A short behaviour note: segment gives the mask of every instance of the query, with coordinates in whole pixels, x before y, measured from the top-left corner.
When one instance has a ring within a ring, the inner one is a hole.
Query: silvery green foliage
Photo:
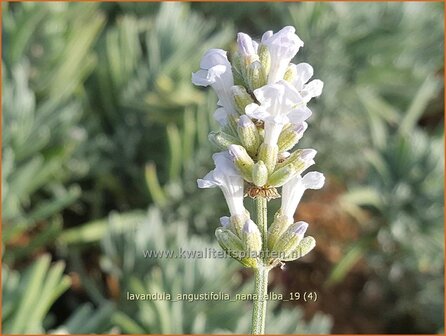
[[[50,221],[52,230],[41,236],[44,240],[40,244],[47,242],[54,234],[60,230],[60,225],[54,215],[75,201],[81,195],[78,187],[74,185],[67,187],[63,184],[71,177],[72,169],[80,168],[76,159],[71,157],[78,146],[86,138],[82,128],[76,126],[81,112],[78,104],[68,104],[64,107],[45,104],[37,105],[35,97],[28,86],[29,65],[19,64],[12,69],[5,69],[4,74],[3,107],[2,120],[4,125],[3,138],[2,202],[3,210],[2,215],[4,232],[3,236],[4,242],[9,240],[35,225],[39,221]]]
[[[69,317],[64,323],[56,328],[48,330],[48,334],[113,334],[117,332],[117,328],[113,326],[111,319],[112,315],[115,310],[115,305],[111,302],[104,302],[97,308],[90,303],[86,303],[79,306]]]
[[[354,244],[350,251],[333,272],[332,280],[340,280],[360,256],[366,257],[370,265],[376,272],[376,277],[386,294],[395,295],[400,299],[391,306],[396,313],[411,315],[419,328],[431,327],[439,331],[442,327],[443,305],[442,293],[444,280],[443,275],[444,261],[442,257],[444,250],[444,194],[443,185],[444,177],[443,130],[438,130],[439,135],[428,137],[417,125],[417,120],[439,88],[439,81],[428,78],[419,90],[404,116],[394,126],[373,115],[373,111],[369,111],[371,117],[370,132],[375,146],[364,154],[369,166],[364,183],[351,186],[351,190],[341,199],[341,205],[355,214],[361,214],[361,208],[368,208],[371,216],[370,220],[361,219],[365,232],[364,237]],[[419,302],[414,308],[413,300]],[[348,257],[356,253],[356,258]]]
[[[22,273],[10,269],[4,265],[2,269],[2,332],[6,334],[28,334],[45,333],[44,320],[51,306],[58,297],[69,288],[70,284],[69,276],[63,274],[65,266],[63,262],[58,262],[52,265],[50,264],[51,260],[49,255],[44,255],[38,259]]]
[[[108,29],[98,43],[98,64],[93,75],[89,91],[93,112],[88,121],[89,132],[97,138],[100,143],[99,158],[91,158],[99,164],[92,164],[91,177],[104,182],[95,186],[94,191],[113,195],[118,201],[119,210],[131,207],[144,207],[147,201],[147,191],[144,182],[144,172],[139,165],[149,163],[152,174],[155,162],[161,184],[173,181],[184,168],[183,164],[192,154],[196,140],[194,136],[196,127],[192,119],[197,112],[195,106],[205,101],[204,95],[190,85],[188,79],[193,66],[192,59],[198,61],[199,55],[196,51],[203,51],[214,43],[226,44],[230,37],[231,27],[227,26],[215,33],[215,22],[204,18],[191,11],[188,4],[172,3],[163,3],[143,17],[129,14],[120,16],[115,25]],[[156,176],[152,176],[150,190],[154,203],[163,204],[162,192],[156,186]],[[172,160],[166,160],[165,152],[158,149],[169,147],[175,149]],[[101,216],[105,216],[104,200],[99,200],[96,211]],[[184,153],[176,146],[179,141]]]
[[[85,127],[78,125],[83,114],[79,97],[73,97],[76,90],[82,91],[83,83],[90,72],[94,59],[91,50],[91,46],[100,31],[103,21],[101,17],[93,17],[94,5],[86,6],[81,14],[73,12],[73,16],[67,15],[65,3],[58,6],[31,3],[23,6],[12,4],[5,7],[5,19],[3,23],[3,34],[4,52],[2,56],[3,78],[3,111],[2,115],[3,128],[2,156],[4,167],[2,174],[2,195],[4,234],[2,239],[6,242],[34,226],[38,222],[47,226],[48,230],[41,233],[29,246],[6,252],[6,259],[24,257],[34,249],[51,241],[61,231],[61,217],[56,215],[80,197],[79,187],[73,184],[74,180],[86,174],[88,167],[86,160],[78,155],[79,149],[86,139]]]
[[[37,95],[39,101],[49,100],[48,104],[53,105],[77,95],[84,82],[93,69],[96,60],[92,47],[98,36],[104,24],[104,17],[97,14],[98,4],[70,4],[31,3],[27,4],[9,4],[5,9],[5,19],[2,23],[4,36],[3,41],[5,48],[2,58],[6,68],[11,71],[15,65],[25,60],[29,62],[32,70],[31,87]]]
[[[443,63],[444,10],[440,3],[376,3],[306,2],[288,6],[274,5],[282,18],[294,25],[304,41],[315,41],[312,48],[302,48],[300,60],[310,59],[319,76],[324,79],[325,86],[324,93],[314,108],[314,123],[319,125],[303,139],[303,145],[310,144],[319,150],[319,163],[324,169],[344,178],[349,178],[365,168],[366,163],[362,158],[362,149],[372,141],[368,135],[368,115],[365,111],[371,106],[375,108],[375,113],[391,123],[395,122],[397,116],[389,110],[389,101],[396,113],[403,113],[426,78],[442,71]],[[434,112],[426,109],[426,115]],[[342,153],[342,155],[332,155],[332,153]],[[336,30],[336,39],[332,34]]]
[[[86,333],[112,333],[112,326],[110,320],[114,307],[113,303],[104,301],[99,308],[93,308],[91,304],[85,304],[76,309],[62,325],[56,328],[49,328],[55,324],[52,320],[53,314],[49,313],[52,305],[70,286],[70,277],[64,274],[65,266],[64,262],[60,261],[51,264],[50,255],[43,255],[23,271],[12,270],[5,264],[2,269],[2,330],[4,334],[22,334],[69,333],[73,334]]]

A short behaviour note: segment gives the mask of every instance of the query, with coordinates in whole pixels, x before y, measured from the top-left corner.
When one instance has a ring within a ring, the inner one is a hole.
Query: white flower
[[[307,84],[308,80],[313,76],[313,69],[311,65],[307,63],[301,63],[299,64],[290,64],[291,70],[294,73],[294,77],[291,83],[300,93],[303,99],[306,103],[310,101],[311,98],[319,96],[322,92],[323,86],[323,82],[317,79],[312,81]]]
[[[236,114],[233,103],[231,88],[234,84],[231,66],[227,58],[227,52],[221,49],[209,49],[204,55],[200,63],[200,70],[192,74],[192,83],[199,86],[207,86],[211,85],[215,91],[219,99],[218,104],[223,107],[226,112],[229,113]]]
[[[238,215],[245,215],[245,209],[243,204],[244,190],[244,181],[235,167],[230,155],[228,151],[223,151],[225,152],[214,153],[213,158],[216,168],[210,172],[202,179],[198,179],[197,182],[199,188],[212,188],[218,186],[222,191],[231,214],[231,216]]]
[[[296,55],[298,51],[304,44],[302,40],[295,34],[295,27],[287,26],[275,34],[271,31],[266,32],[262,37],[262,43],[267,46],[271,57],[271,65],[268,77],[268,84],[274,83],[282,79],[292,58]]]
[[[311,111],[307,108],[303,99],[297,90],[284,80],[282,80],[277,83],[266,85],[258,89],[254,90],[254,94],[261,105],[254,103],[247,105],[245,109],[246,114],[252,118],[263,120],[265,123],[265,131],[264,142],[269,145],[276,145],[284,124],[288,123],[299,124],[305,120],[311,115]]]
[[[298,175],[294,177],[290,180],[283,186],[282,191],[281,214],[286,216],[291,219],[293,219],[296,209],[306,189],[320,189],[324,185],[325,179],[324,174],[317,172],[310,172],[302,177]]]

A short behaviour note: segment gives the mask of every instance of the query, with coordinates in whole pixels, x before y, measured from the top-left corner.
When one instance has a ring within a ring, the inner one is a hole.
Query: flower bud
[[[225,132],[231,135],[236,136],[237,134],[237,127],[238,117],[233,114],[229,114],[227,117],[228,122],[226,126],[227,130],[227,132],[225,129]]]
[[[239,120],[237,130],[240,139],[247,152],[252,156],[256,155],[260,144],[260,138],[259,133],[256,126],[252,121],[247,115],[242,115]]]
[[[239,145],[230,145],[228,148],[229,152],[233,158],[235,166],[237,167],[242,177],[248,182],[252,182],[252,171],[254,163],[253,159],[247,153],[245,148]]]
[[[217,228],[215,232],[216,237],[218,242],[223,249],[233,258],[240,259],[244,255],[243,244],[242,242],[235,234],[228,230],[223,228]]]
[[[297,247],[293,250],[283,259],[281,260],[286,261],[290,261],[295,260],[304,256],[307,254],[315,247],[316,243],[315,239],[311,236],[306,236],[308,237],[303,238]]]
[[[260,62],[256,61],[252,63],[247,67],[247,82],[250,90],[252,91],[265,85],[266,85],[266,76],[263,68]]]
[[[239,52],[241,56],[244,60],[245,64],[248,65],[255,61],[258,61],[259,58],[255,49],[253,41],[250,36],[244,33],[238,33],[237,36],[237,41]]]
[[[268,171],[266,166],[263,161],[258,161],[258,162],[254,164],[252,172],[252,180],[254,184],[258,187],[262,187],[267,183],[268,177]]]
[[[269,144],[262,143],[260,146],[258,155],[258,159],[263,161],[265,164],[267,168],[269,173],[272,173],[276,167],[278,154],[278,146],[276,145],[267,145]]]
[[[261,234],[256,224],[249,218],[245,223],[242,234],[243,238],[243,242],[245,247],[245,251],[247,252],[249,257],[257,257],[261,250],[262,246],[262,239]]]
[[[303,134],[307,128],[308,124],[304,122],[301,123],[297,125],[291,125],[285,128],[284,128],[282,132],[279,137],[278,142],[279,152],[287,151],[293,148],[298,142],[302,138]]]
[[[259,59],[262,66],[266,75],[268,74],[270,69],[271,63],[271,56],[267,46],[261,43],[258,48]]]
[[[242,57],[239,52],[235,52],[231,54],[231,59],[232,71],[234,82],[235,85],[239,85],[244,86],[245,84],[244,77],[244,73],[242,69],[242,65],[243,61],[242,62]]]
[[[220,149],[225,150],[231,145],[234,144],[240,144],[240,143],[237,138],[234,137],[224,132],[220,131],[217,132],[213,131],[209,133],[208,138],[210,142]]]
[[[280,187],[282,186],[294,176],[295,176],[296,172],[297,171],[293,165],[290,164],[286,166],[275,170],[270,176],[268,180],[268,184],[275,187]]]
[[[284,258],[289,255],[292,251],[296,249],[303,238],[306,231],[308,227],[307,223],[301,221],[290,225],[288,229],[282,234],[275,244],[272,250],[280,254],[281,258]]]
[[[235,234],[228,230],[221,228],[217,228],[215,232],[216,237],[219,244],[225,252],[229,254],[233,258],[237,260],[241,263],[246,267],[253,267],[253,268],[257,267],[257,260],[248,256],[245,250],[242,242]]]
[[[248,56],[256,53],[255,48],[254,50],[253,42],[250,36],[244,33],[238,33],[237,36],[237,41],[238,47],[240,54],[244,56]]]
[[[305,233],[308,228],[308,223],[301,221],[291,224],[287,230],[288,233],[300,237],[300,241],[302,239]]]
[[[317,153],[317,151],[313,149],[303,149],[301,150],[297,150],[294,152],[286,159],[282,162],[277,164],[276,170],[286,166],[290,164],[296,169],[296,173],[299,174],[301,173],[310,166],[314,163],[313,159]]]
[[[237,85],[231,86],[231,90],[234,98],[235,105],[237,110],[240,114],[244,115],[246,106],[254,102],[254,101],[251,96],[246,90],[243,86]]]
[[[271,251],[279,238],[287,229],[292,223],[292,219],[290,219],[287,217],[280,214],[280,212],[276,212],[274,220],[268,231],[268,247]]]
[[[230,224],[229,229],[239,237],[242,237],[242,233],[243,227],[247,219],[250,217],[244,214],[245,215],[234,215],[230,217]]]
[[[222,216],[224,217],[220,217],[220,223],[223,228],[229,228],[230,224],[230,217],[226,216]]]

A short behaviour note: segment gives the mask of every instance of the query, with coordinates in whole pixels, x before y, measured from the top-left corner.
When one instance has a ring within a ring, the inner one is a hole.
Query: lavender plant
[[[302,137],[308,125],[305,121],[313,114],[307,105],[312,98],[321,95],[323,82],[319,80],[308,81],[313,75],[313,68],[307,63],[294,64],[290,63],[304,43],[296,34],[294,27],[288,26],[278,32],[266,31],[259,44],[244,32],[237,35],[237,50],[228,57],[227,52],[220,49],[211,49],[204,54],[198,71],[192,74],[192,82],[199,86],[211,86],[219,98],[214,116],[221,127],[219,131],[209,133],[209,139],[221,151],[212,155],[216,168],[197,181],[199,188],[219,187],[223,193],[231,215],[220,218],[221,225],[215,232],[219,245],[233,258],[255,271],[255,290],[251,333],[264,334],[265,321],[268,274],[271,269],[286,262],[295,260],[309,253],[315,247],[315,238],[304,236],[309,224],[301,221],[294,223],[294,213],[306,189],[320,189],[324,183],[324,175],[318,172],[302,173],[315,163],[316,149],[293,149]],[[281,198],[281,207],[275,215],[272,223],[268,227],[268,200]],[[248,196],[256,200],[256,221],[244,206],[244,198]]]

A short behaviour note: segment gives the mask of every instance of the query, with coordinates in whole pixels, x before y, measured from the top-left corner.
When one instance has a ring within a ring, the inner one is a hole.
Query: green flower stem
[[[267,245],[267,199],[262,197],[257,197],[256,200],[257,223],[257,224],[262,235],[262,249],[265,253]],[[266,258],[266,254],[264,257]]]
[[[253,304],[252,326],[251,331],[252,334],[265,334],[265,326],[266,308],[267,302],[266,298],[268,293],[267,289],[269,268],[262,262],[255,271],[255,298]],[[257,214],[257,224],[262,234],[262,251],[265,261],[267,258],[267,199],[260,197],[256,198]]]

